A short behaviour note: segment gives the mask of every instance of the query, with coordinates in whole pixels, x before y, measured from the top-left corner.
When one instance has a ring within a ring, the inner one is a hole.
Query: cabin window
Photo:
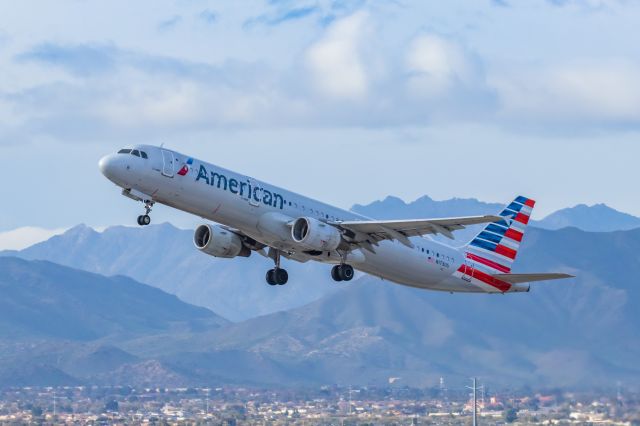
[[[423,254],[425,251],[425,249],[423,247],[422,250]]]
[[[122,149],[118,151],[118,154],[129,154],[131,153],[131,149]]]

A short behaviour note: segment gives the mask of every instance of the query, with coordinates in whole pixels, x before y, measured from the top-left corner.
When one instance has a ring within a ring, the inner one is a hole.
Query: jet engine
[[[245,257],[249,257],[252,251],[244,245],[242,239],[236,234],[218,225],[201,225],[194,231],[194,244],[198,250],[213,256],[223,258],[233,258],[238,256]]]
[[[307,217],[301,217],[296,219],[291,230],[292,239],[296,242],[312,250],[325,251],[331,251],[337,249],[341,242],[341,233],[337,228],[313,218]]]

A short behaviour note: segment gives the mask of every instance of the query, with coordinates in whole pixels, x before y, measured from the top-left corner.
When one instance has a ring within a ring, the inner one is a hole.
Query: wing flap
[[[526,274],[491,274],[495,278],[512,284],[527,283],[532,282],[554,280],[560,279],[575,278],[575,276],[569,274],[559,273],[530,273]]]

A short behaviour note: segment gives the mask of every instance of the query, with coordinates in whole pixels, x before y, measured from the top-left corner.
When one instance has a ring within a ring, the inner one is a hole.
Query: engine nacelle
[[[312,250],[325,251],[331,251],[337,249],[341,242],[341,233],[337,228],[313,218],[306,217],[296,219],[291,230],[292,239],[296,242]]]
[[[201,225],[194,231],[194,244],[198,250],[213,256],[223,258],[233,258],[238,256],[245,257],[249,257],[252,251],[244,245],[241,238],[236,234],[218,225]]]

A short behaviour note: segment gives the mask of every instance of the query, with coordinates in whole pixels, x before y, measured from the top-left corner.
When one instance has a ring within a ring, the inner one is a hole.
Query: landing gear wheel
[[[267,272],[266,276],[266,280],[269,285],[285,285],[288,281],[288,272],[284,269],[280,268],[280,251],[276,249],[270,248],[268,256],[274,260],[275,267]]]
[[[348,265],[344,264],[346,265],[341,265],[341,278],[345,281],[350,281],[353,279],[354,275],[354,270],[352,266]]]
[[[334,281],[338,282],[342,281],[342,280],[340,272],[340,266],[342,265],[337,265],[333,267],[331,271],[331,276]]]
[[[140,215],[139,217],[138,215],[137,221],[138,225],[143,226],[148,225],[151,223],[151,219],[149,215]]]
[[[143,215],[138,216],[137,221],[138,225],[143,226],[148,225],[151,223],[151,219],[149,215],[151,211],[154,204],[154,202],[150,200],[146,200],[144,201],[145,207],[145,214]]]
[[[288,281],[288,274],[286,270],[285,269],[277,268],[279,269],[275,269],[274,276],[275,274],[275,279],[278,285],[285,285]]]
[[[266,280],[269,285],[273,286],[277,285],[277,283],[275,279],[275,270],[273,269],[269,270],[268,270],[266,274]]]
[[[331,274],[332,278],[336,281],[349,281],[353,279],[354,275],[354,270],[352,266],[344,264],[345,265],[337,265],[332,268]]]
[[[267,271],[266,276],[266,280],[268,284],[273,286],[278,285],[285,285],[288,281],[288,272],[284,269],[279,268],[275,268]]]

